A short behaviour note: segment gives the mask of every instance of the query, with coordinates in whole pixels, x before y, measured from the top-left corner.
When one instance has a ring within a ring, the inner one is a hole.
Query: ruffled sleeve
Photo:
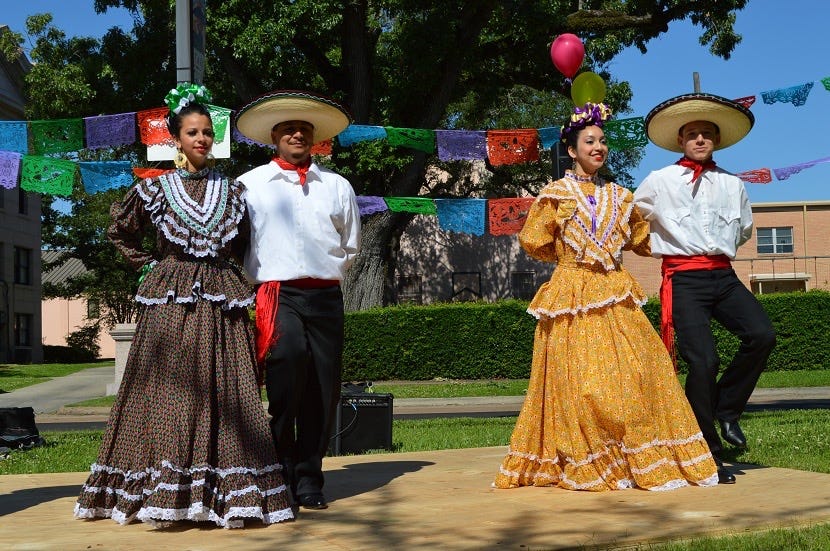
[[[630,213],[628,221],[630,232],[630,236],[629,240],[623,247],[624,250],[630,250],[636,254],[642,256],[651,256],[650,239],[650,224],[645,220],[642,212],[633,201],[633,194],[627,190],[623,199],[624,207],[624,211],[630,207]]]
[[[540,196],[532,205],[525,223],[519,235],[520,244],[527,253],[534,258],[548,262],[557,262],[557,257],[554,242],[554,238],[556,227],[556,214],[559,201],[549,197]]]
[[[520,244],[530,256],[543,261],[554,263],[558,261],[558,255],[556,251],[556,242],[566,222],[574,216],[577,207],[577,203],[572,194],[563,188],[560,180],[547,185],[540,193],[531,207],[525,224],[519,235]]]
[[[142,242],[146,231],[150,224],[149,214],[145,209],[145,203],[138,191],[137,186],[133,186],[127,193],[121,202],[114,202],[111,206],[110,213],[112,222],[107,231],[107,236],[131,266],[137,270],[153,260],[151,253],[142,249]]]

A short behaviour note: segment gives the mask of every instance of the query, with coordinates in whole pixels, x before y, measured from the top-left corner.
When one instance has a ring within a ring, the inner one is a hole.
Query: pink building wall
[[[66,346],[66,336],[85,325],[86,321],[87,303],[82,299],[69,300],[63,299],[50,299],[42,301],[42,345]],[[99,358],[115,358],[115,343],[106,328],[102,328],[98,340],[100,348]]]

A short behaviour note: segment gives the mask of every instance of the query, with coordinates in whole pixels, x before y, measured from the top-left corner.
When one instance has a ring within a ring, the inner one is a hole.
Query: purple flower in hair
[[[602,127],[604,122],[610,118],[612,113],[610,108],[602,103],[592,103],[588,102],[582,107],[575,107],[569,121],[561,127],[560,135],[560,139],[564,142],[576,133],[587,126],[592,125]]]

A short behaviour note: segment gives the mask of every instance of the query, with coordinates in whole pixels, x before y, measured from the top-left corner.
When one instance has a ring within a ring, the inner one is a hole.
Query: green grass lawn
[[[397,398],[442,398],[476,396],[516,396],[525,394],[528,384],[528,379],[501,379],[501,380],[429,381],[417,381],[397,383],[379,382],[372,385],[376,393],[391,393]],[[781,372],[763,372],[758,384],[758,388],[776,388],[830,386],[830,370],[800,370]],[[685,384],[685,375],[680,373],[679,378],[681,385]]]
[[[114,364],[111,360],[106,360],[88,363],[57,364],[34,364],[30,365],[16,364],[0,364],[0,394],[13,391],[31,385],[44,382],[53,378],[65,376],[92,367],[101,367]]]
[[[723,458],[729,461],[826,473],[830,473],[830,410],[784,410],[746,413],[740,421],[749,439],[747,451],[729,450]],[[393,452],[409,452],[507,445],[516,417],[468,418],[464,417],[393,421]],[[6,460],[0,462],[0,474],[12,474],[85,471],[94,460],[101,437],[101,431],[75,431],[71,432],[44,432],[47,445],[24,451],[13,451]]]
[[[793,528],[783,528],[767,531],[733,536],[698,538],[686,541],[661,544],[645,545],[640,545],[624,548],[628,551],[818,551],[830,549],[830,524],[819,524],[810,526]]]

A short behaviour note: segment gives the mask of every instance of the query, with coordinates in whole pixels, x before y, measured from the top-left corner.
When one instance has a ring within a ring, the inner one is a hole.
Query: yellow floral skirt
[[[600,491],[635,487],[652,490],[668,490],[690,485],[708,486],[717,484],[717,468],[677,379],[668,353],[647,318],[632,298],[619,303],[590,309],[585,312],[541,318],[536,328],[532,368],[527,395],[512,435],[509,450],[496,477],[495,486],[502,489],[523,486],[558,486],[566,489]]]

